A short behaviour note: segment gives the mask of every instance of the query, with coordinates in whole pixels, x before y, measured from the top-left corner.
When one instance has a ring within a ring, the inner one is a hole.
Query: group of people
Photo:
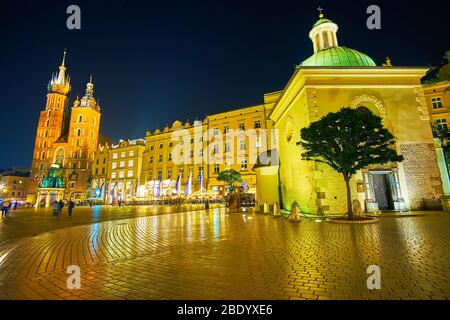
[[[18,201],[12,201],[6,202],[8,201],[3,201],[2,200],[1,205],[2,218],[8,218],[9,216],[9,212],[11,209],[16,210],[18,207]]]
[[[53,202],[53,215],[56,216],[61,216],[62,214],[63,206],[64,208],[65,204],[63,200],[61,200]],[[68,216],[70,217],[72,216],[73,208],[75,207],[75,203],[71,200],[69,200],[68,205]]]

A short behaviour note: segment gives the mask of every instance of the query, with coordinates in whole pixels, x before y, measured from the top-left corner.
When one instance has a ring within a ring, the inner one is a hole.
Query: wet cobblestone
[[[220,209],[215,210],[175,213],[99,222],[54,230],[31,237],[22,237],[0,245],[0,299],[450,299],[450,279],[448,271],[450,264],[450,216],[445,214],[425,217],[381,218],[379,223],[367,225],[339,225],[305,220],[297,224],[263,215],[227,215]],[[367,266],[374,264],[381,267],[381,290],[367,290]],[[67,276],[66,270],[68,265],[78,265],[81,269],[81,289],[69,290],[66,284]]]

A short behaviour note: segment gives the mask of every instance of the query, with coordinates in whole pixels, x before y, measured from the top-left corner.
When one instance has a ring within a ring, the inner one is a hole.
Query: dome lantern
[[[338,43],[336,33],[337,35],[338,27],[335,23],[328,19],[324,18],[323,9],[319,7],[317,10],[320,10],[319,19],[314,25],[309,34],[309,37],[313,43],[314,51],[315,52],[326,49],[334,47],[338,47]]]

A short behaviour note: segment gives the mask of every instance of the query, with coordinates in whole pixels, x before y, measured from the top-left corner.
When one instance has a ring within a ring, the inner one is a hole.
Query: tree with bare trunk
[[[306,160],[311,160],[324,163],[328,165],[336,171],[342,174],[346,186],[347,198],[347,213],[349,219],[353,219],[353,214],[351,197],[350,182],[352,176],[359,170],[375,164],[384,164],[390,162],[399,162],[403,161],[403,156],[397,154],[394,148],[395,144],[394,137],[390,131],[383,126],[381,118],[375,115],[366,108],[354,109],[346,107],[335,113],[330,113],[313,123],[308,127],[301,129],[301,141],[297,143],[303,148],[302,158]]]

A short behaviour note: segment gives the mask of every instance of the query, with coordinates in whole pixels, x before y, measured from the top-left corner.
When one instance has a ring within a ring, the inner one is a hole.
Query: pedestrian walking
[[[1,210],[2,212],[2,218],[6,218],[8,217],[8,213],[9,205],[5,200],[2,204]]]
[[[69,200],[68,207],[68,216],[70,217],[72,216],[72,212],[75,205],[75,203],[71,200]]]
[[[59,206],[59,211],[58,213],[60,217],[62,215],[62,211],[64,206],[64,202],[61,200],[60,199],[58,204]]]
[[[54,201],[52,205],[53,211],[53,216],[58,216],[59,214],[59,206],[60,208],[58,201]]]

